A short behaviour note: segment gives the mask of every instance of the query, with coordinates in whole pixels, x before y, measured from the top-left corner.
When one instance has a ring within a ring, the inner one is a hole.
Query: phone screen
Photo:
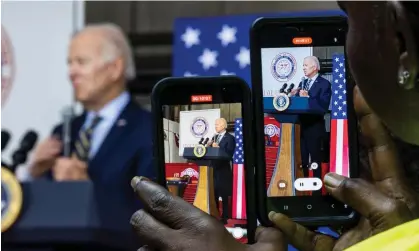
[[[265,120],[265,154],[267,174],[267,193],[268,197],[293,196],[317,196],[326,194],[322,181],[324,174],[330,171],[349,176],[347,109],[344,46],[329,46],[327,47],[300,47],[266,48],[262,49],[262,73]],[[287,106],[286,110],[280,111]]]
[[[265,31],[265,36],[261,40],[260,54],[262,91],[263,97],[266,181],[267,209],[283,212],[293,217],[319,217],[348,215],[352,210],[345,205],[333,200],[324,187],[323,178],[326,173],[333,172],[346,176],[351,176],[350,159],[351,150],[350,143],[350,129],[354,130],[351,107],[352,87],[347,82],[347,77],[345,58],[345,33],[341,27],[314,24],[304,25],[304,32],[291,26],[279,28],[271,27]]]
[[[191,95],[189,104],[182,103],[162,106],[165,164],[165,173],[167,186],[170,192],[182,198],[193,205],[223,222],[228,231],[237,239],[242,242],[247,243],[247,225],[244,173],[245,168],[244,163],[245,159],[243,130],[242,109],[242,103],[226,103],[221,99],[210,94]]]

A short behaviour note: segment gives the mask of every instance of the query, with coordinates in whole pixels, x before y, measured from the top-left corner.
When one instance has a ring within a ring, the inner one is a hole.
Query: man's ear
[[[111,73],[111,76],[110,76],[113,81],[117,81],[118,79],[123,78],[124,74],[124,61],[122,57],[118,57],[117,59],[112,62],[109,66],[109,69]]]
[[[414,27],[418,24],[414,24],[410,18],[408,12],[401,2],[395,1],[388,1],[391,10],[394,14],[393,22],[397,30],[399,42],[400,54],[399,84],[405,89],[407,90],[415,88],[419,88],[418,78],[419,58],[419,54],[418,41],[416,41],[415,32],[419,27]]]

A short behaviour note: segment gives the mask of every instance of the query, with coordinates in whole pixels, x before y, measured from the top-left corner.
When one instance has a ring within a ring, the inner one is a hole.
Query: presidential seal
[[[291,80],[295,74],[297,70],[297,65],[296,60],[292,55],[292,54],[286,52],[282,52],[277,55],[272,61],[271,68],[271,72],[273,76],[277,81],[282,82],[286,82]]]
[[[1,30],[1,103],[2,109],[5,104],[12,88],[14,78],[15,70],[15,64],[14,60],[13,47],[10,39],[6,31],[2,25]]]
[[[204,136],[208,131],[209,125],[207,120],[203,117],[198,117],[194,119],[191,125],[191,132],[194,137],[200,138]]]
[[[203,158],[201,157],[205,156],[206,152],[206,147],[203,145],[196,145],[194,148],[194,153],[195,157],[199,158]]]
[[[18,217],[21,211],[22,207],[22,190],[20,184],[16,178],[13,173],[4,167],[1,167],[1,232],[5,232],[8,229],[14,224]]]
[[[269,124],[264,127],[264,134],[270,136],[268,137],[272,137],[279,134],[279,129],[276,125],[270,124]]]
[[[279,94],[279,95],[273,98],[273,105],[276,110],[281,112],[285,110],[289,107],[290,103],[290,99],[286,94],[282,93]]]

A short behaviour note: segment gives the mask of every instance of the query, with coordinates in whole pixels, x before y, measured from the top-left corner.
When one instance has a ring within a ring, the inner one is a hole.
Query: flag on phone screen
[[[335,54],[333,57],[332,78],[333,76],[332,88],[331,130],[330,155],[330,172],[334,172],[345,176],[349,176],[349,157],[348,134],[347,109],[347,103],[345,69],[345,59],[343,54]]]
[[[235,141],[236,143],[235,152],[233,156],[233,191],[232,202],[233,200],[232,207],[232,218],[237,219],[246,219],[246,207],[245,184],[244,159],[243,141],[243,137],[242,126],[243,126],[241,117],[240,118],[235,119]]]

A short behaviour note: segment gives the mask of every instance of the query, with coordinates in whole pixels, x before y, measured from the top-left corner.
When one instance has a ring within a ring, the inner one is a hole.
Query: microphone
[[[209,139],[208,137],[204,140],[203,145],[206,145],[208,143]]]
[[[200,145],[203,143],[204,139],[205,138],[201,138],[199,142],[197,143]]]
[[[287,94],[291,92],[293,89],[295,85],[293,84],[295,83],[291,83],[289,87],[286,91]]]
[[[63,154],[66,158],[71,156],[71,124],[73,117],[74,113],[73,108],[72,106],[65,106],[61,113],[63,122],[62,138],[63,142]]]
[[[26,162],[28,153],[32,150],[35,145],[37,141],[38,137],[37,133],[31,130],[25,134],[20,143],[19,147],[12,155],[12,166],[11,164],[9,168],[13,173],[17,167],[18,166]]]
[[[305,89],[303,88],[304,86],[305,77],[303,76],[301,79],[301,87],[297,88],[301,90],[301,89]]]
[[[284,93],[287,86],[287,83],[284,83],[284,84],[280,90],[280,93]]]
[[[10,140],[10,133],[8,131],[2,130],[1,133],[1,150],[3,151],[5,149],[8,144]]]

